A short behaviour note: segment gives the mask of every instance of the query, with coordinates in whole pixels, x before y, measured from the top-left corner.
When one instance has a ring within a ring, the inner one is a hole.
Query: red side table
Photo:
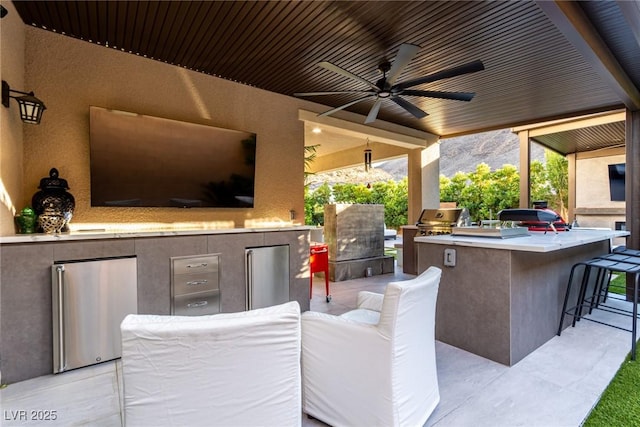
[[[324,272],[326,292],[326,301],[330,303],[331,297],[329,289],[329,279],[328,256],[328,245],[326,244],[316,243],[318,244],[311,244],[310,249],[310,268],[311,272],[310,277],[310,300],[312,297],[313,274],[317,272]]]

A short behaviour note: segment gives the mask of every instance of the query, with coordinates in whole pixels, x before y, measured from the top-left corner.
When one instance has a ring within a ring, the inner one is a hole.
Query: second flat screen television
[[[107,109],[90,106],[90,150],[91,206],[188,207],[253,208],[255,169],[256,134]]]
[[[610,197],[611,201],[625,201],[625,163],[619,164],[612,164],[608,165],[609,177],[610,193]]]

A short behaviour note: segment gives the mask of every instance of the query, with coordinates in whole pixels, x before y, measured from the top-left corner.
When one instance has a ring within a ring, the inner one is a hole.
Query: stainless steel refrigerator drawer
[[[196,292],[201,292],[219,290],[218,274],[207,273],[209,274],[192,274],[174,275],[174,295],[177,296],[188,294]]]
[[[204,255],[202,256],[176,257],[172,258],[172,271],[174,275],[187,274],[214,273],[218,273],[219,255]]]
[[[127,315],[137,313],[137,261],[135,257],[125,257],[79,261],[57,262],[51,268],[52,276],[53,372],[57,373],[121,357],[120,324]]]
[[[246,303],[247,310],[267,307],[284,303],[290,300],[289,294],[290,288],[290,274],[289,270],[290,258],[290,245],[278,245],[274,246],[245,248],[247,298]]]
[[[220,313],[220,295],[219,291],[213,291],[211,292],[205,292],[174,297],[174,307],[173,314],[175,315],[188,316],[194,316]]]

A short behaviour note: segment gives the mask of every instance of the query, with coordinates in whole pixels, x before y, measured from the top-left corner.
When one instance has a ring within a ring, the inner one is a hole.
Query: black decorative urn
[[[39,188],[41,190],[34,194],[32,201],[32,207],[38,217],[45,213],[45,209],[49,213],[53,212],[64,217],[65,223],[61,231],[68,231],[68,224],[71,220],[75,207],[75,200],[72,194],[66,191],[69,189],[66,179],[59,178],[59,171],[55,168],[50,169],[49,177],[41,178]]]

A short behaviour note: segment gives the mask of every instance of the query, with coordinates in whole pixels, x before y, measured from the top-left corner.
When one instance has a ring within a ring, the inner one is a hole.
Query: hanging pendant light
[[[364,163],[365,171],[368,172],[372,167],[372,151],[369,147],[369,139],[367,139],[367,145],[365,150],[364,151]]]

